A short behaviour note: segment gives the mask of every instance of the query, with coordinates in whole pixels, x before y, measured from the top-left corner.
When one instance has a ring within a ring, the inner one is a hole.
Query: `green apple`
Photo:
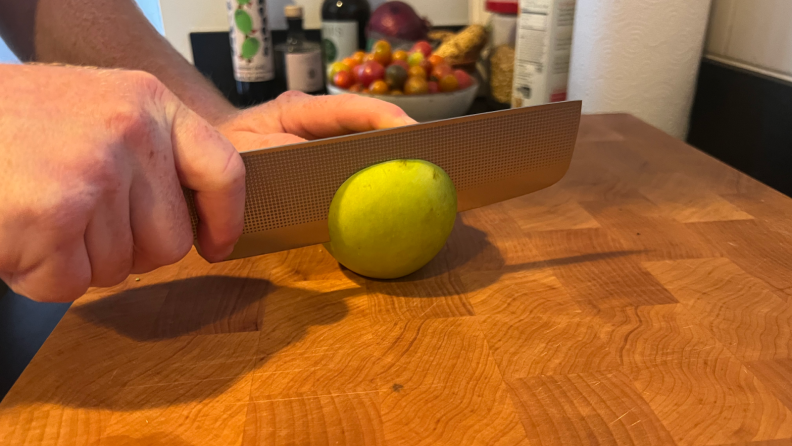
[[[453,228],[457,207],[456,190],[450,178],[440,167],[424,160],[394,160],[368,167],[356,173],[346,180],[337,191],[331,203],[328,218],[330,241],[324,246],[339,262],[354,272],[367,277],[387,279],[402,277],[419,269],[430,261],[443,247]]]

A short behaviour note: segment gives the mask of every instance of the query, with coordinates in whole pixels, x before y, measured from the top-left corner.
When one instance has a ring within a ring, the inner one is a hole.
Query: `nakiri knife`
[[[251,151],[241,153],[246,169],[246,197],[243,233],[228,260],[265,254],[329,241],[327,218],[330,203],[336,191],[347,178],[365,167],[392,159],[424,159],[445,169],[457,188],[458,212],[483,206],[538,191],[555,183],[563,177],[569,167],[577,137],[581,108],[581,101],[569,101],[468,116]],[[184,191],[195,232],[198,220],[191,191]]]

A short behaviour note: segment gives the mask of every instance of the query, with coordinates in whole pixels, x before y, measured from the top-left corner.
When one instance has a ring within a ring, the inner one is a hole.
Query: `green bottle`
[[[267,20],[265,0],[227,0],[228,17],[230,28],[229,32],[232,51],[233,67],[238,93],[244,105],[254,105],[274,98],[283,90],[279,85],[275,77],[274,54],[271,35]]]

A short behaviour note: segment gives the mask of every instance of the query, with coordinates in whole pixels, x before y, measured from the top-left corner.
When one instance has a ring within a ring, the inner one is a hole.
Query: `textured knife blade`
[[[242,153],[246,169],[246,198],[243,233],[229,259],[242,258],[300,247],[329,241],[327,218],[330,203],[336,191],[347,178],[367,166],[394,159],[423,159],[441,166],[454,182],[458,197],[458,211],[463,211],[527,194],[548,187],[562,178],[569,166],[577,137],[581,105],[578,100],[488,113],[425,123],[392,129],[374,131]],[[192,191],[184,191],[195,232],[198,222]]]

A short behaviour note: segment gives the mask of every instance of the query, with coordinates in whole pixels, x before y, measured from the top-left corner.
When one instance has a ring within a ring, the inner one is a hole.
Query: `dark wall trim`
[[[787,195],[792,196],[792,83],[703,58],[699,71],[698,82],[691,114],[688,142],[698,148]]]

